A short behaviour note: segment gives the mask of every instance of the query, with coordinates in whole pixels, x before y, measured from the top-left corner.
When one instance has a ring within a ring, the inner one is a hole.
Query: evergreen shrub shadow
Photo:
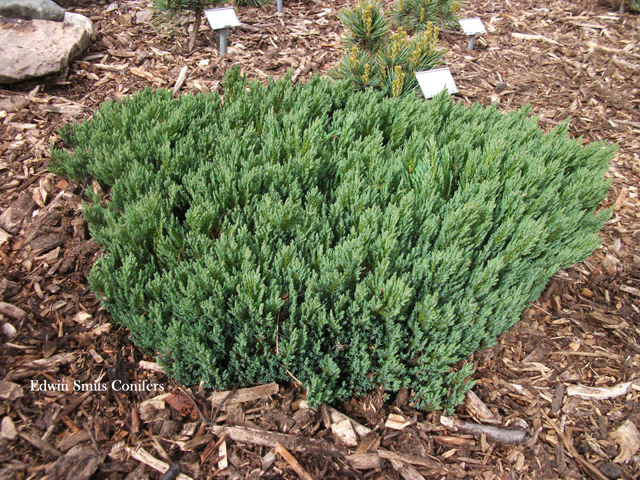
[[[293,375],[307,387],[311,406],[365,393],[377,384],[393,392],[408,386],[419,409],[452,408],[471,386],[469,354],[489,346],[516,321],[529,303],[537,299],[552,274],[590,254],[599,245],[598,233],[611,211],[595,211],[609,189],[604,174],[616,148],[568,139],[567,122],[545,135],[526,108],[506,114],[477,105],[467,108],[441,94],[429,103],[415,97],[391,98],[373,90],[354,93],[350,84],[315,77],[304,85],[292,85],[290,79],[248,83],[236,67],[223,80],[224,101],[217,95],[171,97],[171,92],[145,90],[124,101],[105,103],[89,121],[67,127],[62,136],[72,150],[53,149],[53,170],[80,181],[87,175],[96,178],[111,196],[103,207],[93,191],[83,211],[93,237],[106,250],[90,274],[91,287],[102,295],[104,306],[140,347],[156,352],[170,375],[188,384],[202,381],[214,388],[287,380]]]

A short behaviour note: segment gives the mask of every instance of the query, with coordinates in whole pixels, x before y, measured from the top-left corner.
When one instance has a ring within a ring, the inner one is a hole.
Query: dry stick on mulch
[[[460,447],[465,446],[471,447],[475,447],[477,441],[470,439],[454,436],[438,435],[431,435],[431,437],[435,442],[445,446],[448,445]]]
[[[216,441],[211,441],[207,446],[203,452],[200,457],[201,459],[201,464],[208,462],[213,455],[218,449],[222,443],[226,441],[228,435],[224,434]]]
[[[19,432],[18,435],[31,444],[37,448],[51,455],[58,457],[62,456],[62,453],[37,436],[31,435],[23,432]]]
[[[125,451],[130,454],[130,456],[142,463],[164,474],[171,468],[167,463],[161,461],[154,457],[143,449],[142,448],[136,449],[129,447],[125,447]],[[181,480],[193,480],[192,478],[181,473],[177,475],[176,479]]]
[[[456,418],[442,416],[440,420],[443,426],[467,433],[476,434],[480,435],[484,433],[488,441],[504,443],[504,444],[523,443],[526,437],[526,431],[519,429],[509,429],[463,421]]]
[[[248,388],[238,389],[239,384],[230,391],[213,392],[210,398],[212,405],[212,410],[214,405],[218,405],[221,409],[224,404],[228,405],[244,403],[256,401],[267,395],[277,394],[279,390],[278,384],[274,382],[267,384]]]
[[[238,389],[239,385],[239,383],[237,383],[234,387],[221,401],[218,405],[213,414],[210,422],[206,422],[210,425],[214,424],[218,414],[226,401],[233,396]],[[215,395],[212,395],[212,405],[213,407],[214,399]]]
[[[389,451],[384,449],[378,449],[377,454],[380,458],[388,460],[392,462],[399,462],[423,467],[431,469],[436,469],[443,474],[447,474],[450,470],[442,463],[420,456]]]
[[[379,468],[384,465],[384,459],[392,460],[438,470],[447,473],[448,469],[442,463],[426,458],[418,456],[398,453],[380,449],[375,453],[348,455],[343,451],[323,440],[281,433],[238,427],[212,426],[213,435],[228,435],[231,440],[242,443],[274,447],[286,445],[288,449],[302,453],[320,455],[336,458],[342,458],[355,468],[362,469],[370,469]]]
[[[303,480],[315,480],[302,466],[290,452],[278,442],[276,440],[276,453],[280,454],[288,464],[292,467],[299,477]]]
[[[60,366],[67,365],[75,361],[76,359],[76,355],[72,353],[60,353],[47,358],[30,361],[24,364],[16,366],[16,369],[8,373],[4,379],[5,381],[22,379],[34,376],[43,371],[48,373],[57,372]]]
[[[412,466],[410,464],[406,464],[398,460],[390,459],[389,461],[395,470],[406,480],[425,480],[425,478]]]
[[[54,415],[54,419],[52,423],[53,424],[57,423],[69,414],[87,398],[93,393],[88,391],[76,399],[71,402],[66,408],[60,411],[58,415]]]
[[[566,390],[566,394],[569,396],[577,396],[583,398],[601,400],[606,400],[615,398],[626,395],[632,387],[635,382],[626,382],[615,385],[612,387],[592,387],[580,385],[569,386]]]
[[[242,427],[215,426],[211,426],[211,432],[218,437],[226,433],[230,439],[237,442],[264,446],[274,448],[278,442],[290,450],[302,453],[309,454],[323,455],[328,457],[341,458],[345,457],[345,452],[334,445],[329,443],[324,440],[274,432]]]

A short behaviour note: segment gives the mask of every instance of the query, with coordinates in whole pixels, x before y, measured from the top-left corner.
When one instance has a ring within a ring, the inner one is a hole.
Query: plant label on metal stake
[[[486,33],[486,30],[480,18],[474,17],[476,18],[460,19],[459,23],[465,35],[469,36],[469,40],[467,50],[473,50],[476,35]]]
[[[241,23],[238,19],[234,10],[233,7],[223,7],[225,8],[207,9],[204,12],[210,25],[213,30],[220,30],[220,54],[221,56],[227,53],[227,38],[228,28],[229,28],[241,25]]]
[[[277,0],[277,11],[278,13],[282,13],[283,11],[283,0]]]
[[[449,68],[447,67],[424,71],[415,73],[416,77],[425,98],[429,99],[446,89],[450,95],[458,92],[458,90]]]

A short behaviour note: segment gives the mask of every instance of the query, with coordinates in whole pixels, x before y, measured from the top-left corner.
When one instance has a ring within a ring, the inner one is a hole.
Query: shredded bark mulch
[[[462,33],[444,30],[439,37],[459,89],[458,102],[492,104],[506,111],[529,103],[546,131],[570,117],[570,133],[584,142],[618,142],[619,151],[609,170],[612,184],[603,208],[613,208],[602,235],[602,245],[587,261],[555,274],[542,296],[493,347],[473,355],[475,387],[454,415],[413,410],[405,390],[392,396],[380,389],[338,405],[307,408],[304,388],[295,381],[221,392],[176,383],[165,376],[149,354],[138,350],[112,321],[88,287],[87,276],[101,249],[91,239],[80,211],[84,192],[93,183],[73,184],[46,171],[50,146],[59,142],[58,128],[88,118],[105,99],[119,99],[144,87],[176,88],[178,93],[218,90],[220,80],[230,65],[239,64],[249,77],[262,81],[290,70],[294,81],[305,82],[315,73],[324,74],[340,58],[342,28],[336,14],[347,2],[315,1],[285,2],[284,14],[276,14],[275,7],[235,9],[244,26],[229,30],[229,55],[218,56],[218,34],[203,24],[194,50],[186,53],[188,16],[171,23],[159,21],[145,1],[91,2],[84,0],[62,6],[91,18],[98,34],[93,46],[59,75],[2,87],[0,96],[0,318],[2,322],[0,357],[0,478],[97,479],[218,478],[241,479],[553,479],[558,478],[627,479],[640,478],[640,197],[640,16],[631,14],[618,15],[617,5],[604,1],[468,0],[460,17],[480,16],[489,33],[478,37],[471,52]]]

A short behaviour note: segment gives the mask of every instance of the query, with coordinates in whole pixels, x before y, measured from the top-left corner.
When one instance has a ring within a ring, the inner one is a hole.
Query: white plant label
[[[458,92],[458,90],[449,68],[445,67],[426,71],[416,72],[416,77],[425,98],[429,99],[446,89],[450,95]]]
[[[483,34],[487,32],[480,18],[469,18],[467,19],[460,19],[459,22],[462,29],[466,36],[470,35]]]
[[[238,19],[234,10],[233,7],[224,7],[226,8],[207,9],[204,12],[210,25],[213,30],[218,30],[238,26],[242,24]]]

